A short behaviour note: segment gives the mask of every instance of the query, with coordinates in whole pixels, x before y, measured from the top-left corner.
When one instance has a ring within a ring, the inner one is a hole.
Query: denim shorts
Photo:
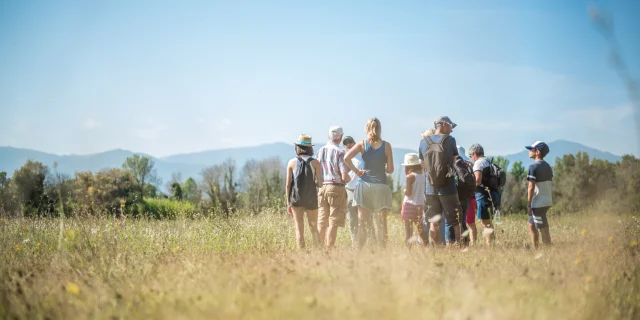
[[[491,220],[493,211],[498,208],[500,199],[500,193],[492,190],[491,195],[491,199],[484,194],[476,192],[477,214],[477,219],[482,220]]]

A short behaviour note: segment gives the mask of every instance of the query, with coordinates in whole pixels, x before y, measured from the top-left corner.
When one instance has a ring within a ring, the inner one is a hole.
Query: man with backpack
[[[321,165],[322,171],[322,181],[323,185],[318,194],[319,211],[318,220],[318,225],[321,241],[325,241],[328,248],[333,247],[336,240],[338,227],[344,227],[348,201],[345,185],[350,182],[349,169],[344,161],[345,151],[339,146],[342,141],[343,133],[343,129],[338,126],[332,126],[329,130],[329,141],[317,153],[317,158]]]
[[[434,121],[435,134],[424,137],[420,144],[419,153],[424,165],[427,175],[425,207],[425,220],[430,222],[429,234],[431,243],[439,244],[439,216],[444,215],[445,225],[452,226],[454,238],[446,239],[448,244],[459,241],[461,232],[460,225],[460,219],[462,212],[456,184],[456,176],[454,167],[455,159],[458,155],[456,140],[450,134],[456,126],[447,116],[441,116]]]
[[[492,222],[492,216],[499,207],[501,194],[500,189],[505,183],[506,173],[497,164],[493,163],[486,158],[483,147],[479,144],[473,144],[469,150],[469,155],[474,162],[473,169],[476,180],[476,185],[475,196],[477,204],[477,218],[481,221],[484,228],[483,234],[485,235],[486,243],[490,244],[494,229]]]

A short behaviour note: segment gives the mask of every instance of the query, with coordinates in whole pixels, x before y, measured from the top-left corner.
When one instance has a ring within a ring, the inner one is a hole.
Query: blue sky
[[[479,142],[489,154],[509,154],[536,140],[571,140],[618,154],[639,153],[632,108],[624,86],[611,68],[608,46],[589,18],[585,1],[101,1],[2,1],[0,9],[0,144],[62,154],[86,154],[120,148],[162,156],[179,153],[275,142],[292,142],[300,132],[312,134],[317,142],[324,142],[329,125],[341,124],[347,133],[360,140],[367,118],[377,116],[383,123],[383,137],[395,146],[417,148],[421,133],[439,115],[448,115],[459,124],[453,134],[464,147]],[[632,74],[638,79],[640,72],[640,4],[635,1],[595,1],[614,16],[617,37]]]

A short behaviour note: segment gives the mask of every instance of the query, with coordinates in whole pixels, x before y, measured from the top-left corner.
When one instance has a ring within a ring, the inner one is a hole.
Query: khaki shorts
[[[318,197],[319,210],[318,213],[318,221],[319,227],[335,226],[344,227],[345,223],[345,218],[347,210],[347,195],[345,186],[341,185],[333,185],[327,184],[322,187],[319,192]]]

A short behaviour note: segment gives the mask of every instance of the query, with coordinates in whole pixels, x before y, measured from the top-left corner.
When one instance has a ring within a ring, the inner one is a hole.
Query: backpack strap
[[[434,145],[433,139],[432,141],[431,136],[426,136],[428,137],[424,137],[424,139],[427,143],[428,146],[432,145],[433,143]]]
[[[441,146],[444,142],[449,136],[448,134],[444,134],[442,139],[441,139],[439,143]]]

